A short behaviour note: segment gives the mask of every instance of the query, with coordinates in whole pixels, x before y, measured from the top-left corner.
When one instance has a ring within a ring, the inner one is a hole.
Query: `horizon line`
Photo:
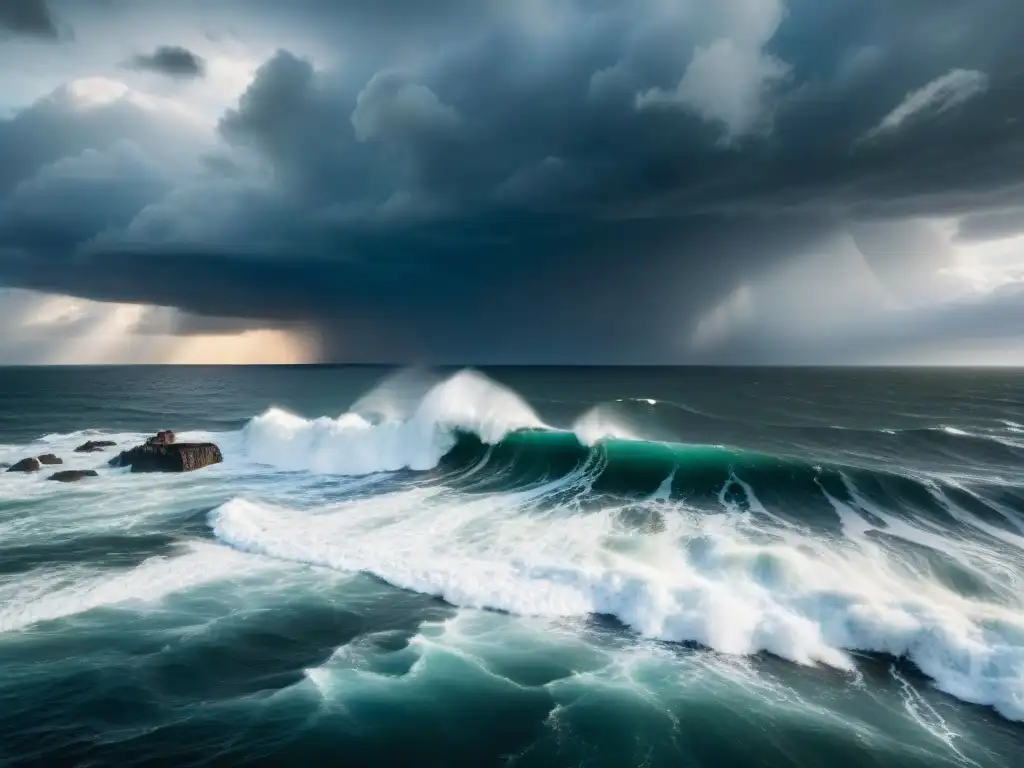
[[[4,363],[0,362],[0,370],[25,369],[56,369],[69,368],[88,369],[111,368],[354,368],[597,368],[724,369],[771,369],[900,370],[909,369],[926,370],[971,370],[984,369],[1007,370],[1024,370],[1024,364],[973,363],[969,364],[947,363],[654,363],[621,363],[571,362],[559,363],[491,362],[356,362],[269,363]]]

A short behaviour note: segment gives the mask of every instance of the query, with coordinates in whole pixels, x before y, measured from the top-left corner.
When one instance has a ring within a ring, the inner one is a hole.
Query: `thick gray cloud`
[[[56,22],[47,5],[46,0],[5,0],[0,6],[0,35],[5,31],[13,34],[55,39],[59,34]]]
[[[1015,227],[1004,212],[1024,203],[1024,106],[1014,96],[1024,84],[1024,52],[1012,30],[1024,28],[1024,6],[1004,0],[841,0],[826,4],[804,0],[538,0],[517,4],[450,0],[438,4],[251,0],[244,17],[228,13],[237,4],[153,3],[148,13],[208,25],[209,41],[288,40],[287,47],[267,56],[236,103],[228,106],[186,163],[180,114],[127,95],[92,105],[69,85],[0,124],[0,283],[101,299],[175,306],[195,317],[235,317],[243,325],[307,322],[319,327],[327,358],[502,361],[683,362],[695,354],[685,342],[729,296],[829,247],[844,232],[864,266],[891,296],[924,301],[938,271],[953,266],[947,243],[917,219],[960,218],[960,241]],[[771,361],[784,341],[757,336],[756,348],[723,345],[721,359]],[[129,12],[122,0],[108,0],[94,14]],[[211,81],[221,54],[203,49]]]
[[[141,152],[154,158],[173,153],[177,158],[195,151],[189,126],[183,126],[125,94],[108,81],[93,82],[86,80],[61,87],[5,120],[0,119],[0,196],[6,196],[20,184],[28,181],[47,166],[90,150],[103,151],[120,142],[129,142],[140,148]]]
[[[738,337],[701,360],[713,364],[742,359],[755,364],[777,363],[803,365],[812,364],[841,365],[865,360],[887,364],[946,364],[964,361],[973,364],[1024,364],[1024,353],[1019,342],[1024,321],[1024,289],[1016,285],[1000,289],[985,297],[968,298],[933,307],[902,308],[874,314],[855,327],[841,333],[827,333],[803,340],[801,344],[779,349],[766,329],[757,329]]]
[[[958,237],[964,241],[983,241],[1003,238],[1024,233],[1024,205],[1016,207],[988,211],[971,215],[961,220],[958,229]]]
[[[183,78],[188,79],[201,77],[205,74],[206,66],[204,59],[186,48],[178,46],[160,46],[150,54],[138,54],[129,61],[128,65],[133,68],[144,71],[151,71],[174,78]]]
[[[157,200],[169,191],[169,185],[159,169],[133,144],[123,141],[103,150],[87,149],[78,155],[65,157],[39,169],[34,176],[18,184],[0,205],[0,230],[7,244],[45,253],[60,253],[72,250],[81,242],[97,234],[97,227],[122,227],[128,225],[146,202]],[[102,200],[102,218],[98,218],[94,203],[97,199]]]

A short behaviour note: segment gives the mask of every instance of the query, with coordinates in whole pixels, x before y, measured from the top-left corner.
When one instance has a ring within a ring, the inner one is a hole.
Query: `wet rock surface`
[[[162,431],[142,445],[123,452],[108,462],[111,467],[131,467],[132,472],[183,472],[194,471],[223,461],[223,456],[218,446],[212,443],[173,443],[174,433],[169,431]],[[166,442],[169,438],[173,442]]]
[[[38,458],[27,458],[19,461],[7,469],[7,472],[11,473],[15,472],[28,473],[40,471],[42,465]]]
[[[115,447],[116,443],[112,441],[89,441],[75,448],[75,452],[82,453],[88,453],[99,452],[111,447]]]
[[[55,473],[48,478],[47,480],[65,483],[77,482],[86,478],[94,477],[98,477],[98,473],[94,470],[68,470]]]

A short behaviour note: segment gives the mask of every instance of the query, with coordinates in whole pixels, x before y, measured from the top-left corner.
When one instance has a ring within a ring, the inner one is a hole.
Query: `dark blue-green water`
[[[693,766],[1018,766],[1024,745],[1024,374],[1016,371],[631,369],[505,369],[398,372],[366,367],[0,369],[0,463],[55,452],[69,469],[95,469],[100,475],[70,486],[46,481],[48,474],[0,474],[0,765]],[[169,427],[183,440],[213,440],[225,454],[225,463],[184,475],[138,475],[106,466],[115,452]],[[75,446],[99,438],[118,443],[107,453],[75,454]]]

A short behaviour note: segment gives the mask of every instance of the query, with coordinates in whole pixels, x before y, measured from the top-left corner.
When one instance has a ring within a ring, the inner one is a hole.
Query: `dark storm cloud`
[[[168,183],[144,155],[130,143],[118,143],[104,151],[86,150],[79,155],[64,158],[43,168],[30,180],[19,184],[0,205],[0,235],[8,245],[24,247],[35,252],[56,252],[65,251],[94,236],[98,227],[123,227],[130,223],[142,206],[161,197],[169,191]]]
[[[1016,182],[1024,175],[1023,105],[1015,97],[1024,83],[1024,53],[1013,30],[1024,28],[1024,5],[993,0],[777,2],[770,0],[649,2],[552,0],[517,5],[453,0],[438,4],[253,0],[244,7],[273,28],[299,30],[342,57],[339,66],[321,70],[298,51],[280,51],[262,65],[249,89],[217,124],[223,148],[206,159],[202,175],[165,191],[161,174],[140,159],[118,171],[126,194],[105,191],[80,200],[75,218],[48,235],[12,202],[0,224],[0,243],[22,254],[0,262],[0,282],[104,299],[158,303],[201,315],[316,323],[333,357],[516,360],[661,361],[682,359],[675,340],[722,297],[862,220],[944,215],[980,215],[1024,201]],[[117,138],[153,148],[153,138],[127,136],[147,119],[137,110],[118,104],[74,115],[43,104],[0,126],[0,192],[34,179],[33,210],[44,211],[42,166]],[[905,248],[853,226],[868,262],[886,281],[944,264],[915,246]],[[955,71],[983,73],[986,85],[956,101],[906,105],[911,95]],[[873,131],[900,107],[910,117]],[[83,127],[58,137],[58,117]]]
[[[45,0],[5,0],[0,5],[0,38],[6,32],[21,35],[44,38],[55,39],[60,35],[54,18]]]
[[[178,46],[161,46],[149,54],[140,54],[133,57],[127,64],[132,68],[143,71],[149,71],[175,78],[191,79],[204,76],[206,69],[206,64],[203,58],[185,48]]]
[[[755,228],[745,219],[730,237],[721,235],[722,221],[711,219],[680,222],[691,233],[685,246],[679,245],[678,226],[643,221],[597,224],[586,219],[573,226],[561,218],[547,223],[520,219],[481,223],[478,232],[469,232],[461,225],[439,225],[382,236],[367,232],[345,244],[360,260],[325,259],[320,252],[292,253],[289,258],[254,258],[251,248],[235,253],[159,249],[94,252],[88,258],[44,266],[28,258],[6,260],[7,282],[61,292],[73,284],[76,292],[107,301],[138,301],[140,285],[146,285],[146,300],[202,316],[258,318],[286,323],[318,318],[324,342],[336,353],[373,361],[408,359],[491,362],[523,357],[550,363],[566,357],[579,362],[623,361],[643,363],[665,353],[664,330],[678,327],[709,294],[717,296],[750,270],[752,252],[771,264],[825,230],[807,230],[806,221],[790,232],[786,223],[762,222]],[[716,269],[694,276],[693,265],[719,247]],[[641,243],[643,259],[623,258]]]
[[[991,240],[1024,234],[1024,204],[1020,207],[993,211],[975,214],[965,218],[960,222],[958,230],[958,238],[963,241],[972,242]],[[1023,195],[1017,199],[1024,199]]]
[[[216,317],[189,315],[171,307],[149,309],[133,328],[133,332],[142,336],[158,335],[184,337],[210,334],[223,335],[236,335],[255,330],[273,330],[288,329],[288,324],[270,319],[258,320],[247,317]]]

